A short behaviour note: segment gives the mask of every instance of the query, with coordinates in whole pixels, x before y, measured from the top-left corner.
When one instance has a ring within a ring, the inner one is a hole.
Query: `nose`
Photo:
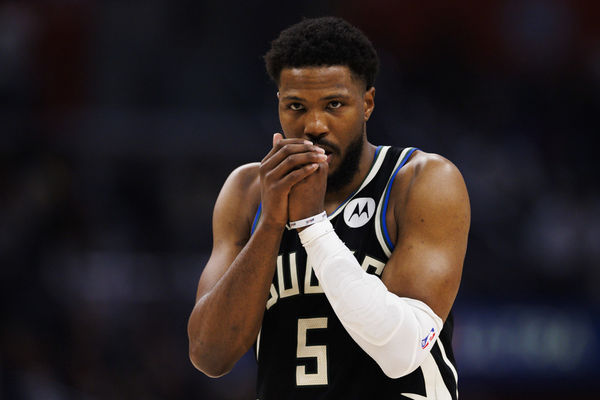
[[[304,126],[304,135],[308,138],[313,142],[324,136],[329,132],[326,117],[322,112],[314,111],[307,113]]]

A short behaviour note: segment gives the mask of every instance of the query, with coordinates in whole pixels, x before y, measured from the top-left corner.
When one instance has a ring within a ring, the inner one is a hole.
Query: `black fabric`
[[[403,399],[402,392],[426,396],[424,379],[421,368],[406,376],[398,379],[389,379],[374,361],[353,341],[340,322],[323,293],[309,293],[305,285],[306,255],[295,230],[286,230],[283,236],[272,288],[278,295],[275,303],[272,294],[263,319],[259,342],[257,396],[259,400],[292,399]],[[387,258],[376,236],[375,228],[376,220],[375,215],[369,215],[369,221],[363,226],[355,228],[347,226],[342,211],[331,221],[338,235],[354,254],[361,266],[366,257],[385,264]],[[364,188],[354,195],[352,199],[371,198],[378,204],[403,149],[389,148],[376,176]],[[306,318],[327,318],[327,328],[305,330],[306,348],[314,350],[319,346],[325,346],[326,367],[317,368],[317,356],[302,358],[297,357],[299,319],[303,325]],[[443,358],[437,341],[431,353],[453,400],[456,396],[456,386],[453,372]],[[297,386],[297,367],[308,374],[327,373],[327,384]],[[454,363],[451,347],[452,329],[452,316],[450,315],[440,335],[448,359]],[[291,275],[295,264],[298,294],[286,295],[285,289],[290,290],[294,287]],[[358,209],[358,214],[370,211],[363,203]],[[313,286],[319,285],[312,271],[310,281]],[[279,287],[279,271],[282,272],[283,288]],[[376,266],[366,269],[370,273],[375,274]],[[358,203],[354,203],[350,203],[354,212]],[[429,394],[428,399],[436,398]]]

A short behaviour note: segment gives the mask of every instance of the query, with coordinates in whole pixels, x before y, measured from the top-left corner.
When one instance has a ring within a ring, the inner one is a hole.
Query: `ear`
[[[372,86],[372,87],[367,90],[364,95],[364,122],[368,121],[373,111],[374,107],[375,87]]]
[[[280,93],[281,92],[277,91],[277,96],[278,100],[280,97]]]

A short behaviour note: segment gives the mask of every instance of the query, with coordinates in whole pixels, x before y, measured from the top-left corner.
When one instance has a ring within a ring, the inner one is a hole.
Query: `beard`
[[[346,155],[344,157],[336,170],[327,177],[327,191],[335,192],[341,189],[345,186],[349,184],[358,172],[359,168],[359,163],[363,148],[363,135],[359,135],[355,141],[351,142],[347,149]]]

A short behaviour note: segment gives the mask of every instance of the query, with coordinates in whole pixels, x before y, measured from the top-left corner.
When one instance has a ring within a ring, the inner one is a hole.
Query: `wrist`
[[[326,219],[306,227],[302,229],[303,230],[298,229],[299,233],[299,237],[303,246],[305,247],[315,240],[331,232],[335,232],[333,226],[329,220]]]
[[[314,207],[316,208],[310,210],[304,211],[295,211],[291,209],[289,211],[289,221],[293,221],[300,220],[311,217],[312,216],[317,215],[321,213],[325,210],[324,207]]]
[[[323,211],[319,213],[306,218],[301,219],[297,220],[291,220],[286,226],[287,229],[297,229],[299,232],[308,227],[323,221],[327,221],[327,212]]]
[[[287,223],[274,220],[270,220],[267,218],[260,218],[256,226],[255,232],[259,232],[258,231],[266,233],[277,234],[281,235],[285,229]]]

